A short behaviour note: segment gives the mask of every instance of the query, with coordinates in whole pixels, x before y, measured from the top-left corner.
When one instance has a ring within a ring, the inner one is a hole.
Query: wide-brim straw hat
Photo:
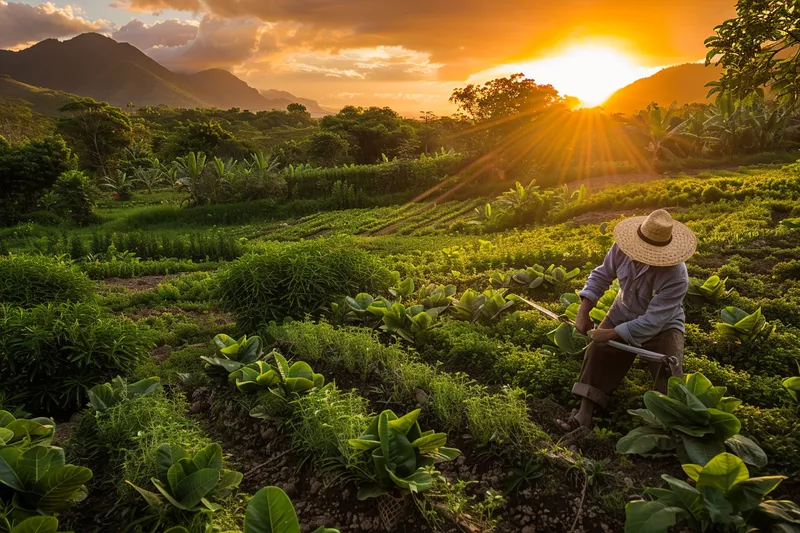
[[[614,234],[618,247],[632,259],[651,266],[673,266],[685,262],[694,254],[697,246],[697,239],[694,233],[685,225],[672,219],[669,213],[663,209],[659,209],[646,216],[634,217],[626,219],[617,224],[614,230]]]

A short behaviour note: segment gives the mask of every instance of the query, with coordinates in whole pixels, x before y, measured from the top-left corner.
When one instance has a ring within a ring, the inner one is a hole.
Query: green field
[[[676,177],[606,189],[563,204],[542,222],[510,229],[495,228],[477,214],[486,199],[324,211],[287,217],[258,202],[179,209],[180,196],[168,191],[136,194],[130,202],[103,200],[95,224],[83,228],[26,223],[1,230],[4,251],[0,314],[0,343],[10,363],[30,372],[0,377],[3,408],[56,418],[56,442],[65,447],[69,462],[92,469],[86,500],[59,515],[61,526],[79,531],[160,531],[177,524],[196,532],[241,529],[246,499],[266,484],[281,486],[292,499],[303,525],[337,527],[342,531],[382,531],[388,499],[360,501],[356,496],[373,464],[347,441],[361,436],[371,417],[389,408],[399,416],[419,408],[421,428],[442,432],[461,457],[438,465],[429,492],[399,500],[405,531],[571,531],[623,531],[625,502],[642,495],[645,487],[662,487],[661,474],[683,477],[680,460],[668,449],[653,458],[615,452],[618,440],[641,424],[627,410],[640,409],[651,382],[644,368],[633,369],[588,438],[570,442],[555,420],[565,418],[577,403],[569,391],[581,368],[581,356],[548,335],[560,325],[517,301],[499,314],[491,304],[505,305],[511,293],[523,295],[560,314],[567,308],[562,296],[577,290],[611,245],[614,222],[662,206],[695,231],[701,242],[687,268],[697,287],[716,274],[725,288],[687,297],[686,373],[700,373],[743,402],[733,411],[740,433],[760,445],[769,461],[749,468],[752,475],[800,475],[800,419],[797,400],[782,384],[800,372],[800,231],[792,221],[800,218],[800,168],[775,165]],[[131,485],[148,486],[158,445],[164,441],[196,452],[213,441],[223,446],[225,467],[244,473],[238,492],[214,496],[224,509],[212,514],[150,510]],[[272,348],[292,362],[304,361],[336,388],[294,393],[282,400],[259,384],[239,385],[201,357],[221,357],[211,338],[220,333],[261,337],[264,359],[273,365]],[[151,394],[128,398],[102,411],[85,409],[87,389],[120,373],[131,382],[157,376],[163,386]],[[550,280],[533,289],[501,281],[528,267],[554,265],[581,271],[569,281]],[[752,338],[716,327],[726,306],[762,313],[766,323]],[[344,301],[363,290],[394,304],[395,318],[382,320],[361,305],[365,297]],[[36,280],[15,264],[28,253],[59,258]],[[799,486],[789,479],[771,495],[777,499],[797,498]],[[467,299],[493,287],[488,303],[467,309]],[[432,324],[413,314],[434,308]],[[76,292],[47,292],[54,283]],[[94,353],[92,361],[69,356]],[[430,292],[442,285],[436,304]]]

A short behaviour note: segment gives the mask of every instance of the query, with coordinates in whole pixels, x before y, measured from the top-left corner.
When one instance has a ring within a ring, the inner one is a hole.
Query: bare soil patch
[[[105,280],[105,283],[110,286],[124,287],[133,291],[141,291],[150,290],[158,286],[163,281],[167,279],[177,277],[177,274],[169,274],[167,275],[160,275],[142,276],[130,278],[109,278]]]

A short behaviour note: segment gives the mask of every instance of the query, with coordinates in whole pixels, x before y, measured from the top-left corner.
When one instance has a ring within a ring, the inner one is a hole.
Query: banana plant
[[[257,336],[249,337],[245,336],[241,337],[238,341],[224,334],[217,334],[213,340],[214,344],[218,347],[221,357],[214,357],[200,356],[207,364],[207,372],[213,375],[222,376],[226,376],[235,371],[249,364],[262,359],[263,351],[263,343],[261,338]]]
[[[712,275],[703,283],[695,279],[691,279],[687,293],[688,297],[704,299],[710,301],[716,301],[727,295],[726,286],[727,278],[723,279],[716,275]]]
[[[667,396],[655,391],[648,391],[644,396],[645,409],[629,410],[629,413],[641,419],[645,424],[633,430],[619,440],[616,448],[618,453],[648,456],[657,456],[675,451],[682,463],[704,465],[712,458],[726,451],[726,447],[747,463],[760,468],[766,465],[767,457],[761,448],[751,440],[739,434],[741,423],[732,411],[742,402],[736,398],[724,396],[727,387],[713,386],[712,382],[700,373],[686,375],[684,379],[675,377],[670,377]]]
[[[91,408],[96,412],[102,412],[127,400],[132,400],[138,397],[152,394],[156,390],[160,387],[160,377],[154,377],[148,378],[129,385],[126,380],[120,376],[116,376],[111,382],[94,386],[87,392]]]
[[[765,340],[774,332],[775,327],[767,323],[766,319],[762,315],[761,308],[757,309],[754,313],[750,314],[743,310],[732,306],[723,308],[720,314],[723,321],[716,324],[716,329],[726,337],[738,340],[744,344],[750,344],[758,340]]]
[[[455,459],[460,455],[460,450],[445,447],[447,437],[445,433],[436,433],[432,430],[422,432],[418,422],[419,409],[400,417],[390,410],[386,410],[372,419],[365,433],[358,438],[349,440],[349,444],[358,452],[370,452],[374,469],[368,477],[368,482],[359,489],[357,496],[360,501],[389,494],[391,490],[398,489],[404,494],[425,492],[431,488],[433,480],[430,470],[434,464]]]
[[[64,510],[86,498],[87,494],[86,484],[92,477],[92,471],[84,467],[66,464],[64,452],[61,448],[37,445],[23,451],[17,448],[9,446],[0,448],[0,484],[10,491],[10,516],[14,519],[19,519],[36,514],[51,515]]]
[[[55,429],[55,422],[48,418],[19,419],[15,417],[10,413],[0,409],[0,449],[7,447],[11,447],[16,448],[22,451],[34,446],[48,446],[52,441]]]
[[[751,477],[746,465],[738,456],[722,452],[704,465],[683,464],[683,471],[693,481],[694,485],[665,474],[661,476],[669,488],[648,488],[647,493],[653,500],[629,502],[626,507],[625,533],[668,533],[675,526],[685,522],[692,531],[711,531],[752,532],[758,531],[791,532],[800,530],[800,506],[791,501],[781,500],[765,500],[766,496],[775,490],[786,477],[782,476]]]
[[[273,351],[272,355],[275,361],[275,367],[263,360],[249,364],[230,374],[229,379],[234,382],[239,390],[246,393],[271,393],[285,401],[290,401],[314,389],[325,389],[325,377],[319,373],[314,373],[310,365],[302,361],[297,361],[290,366],[285,358],[278,351]],[[333,387],[332,383],[327,387]]]
[[[210,500],[225,497],[240,484],[243,477],[241,473],[223,468],[222,457],[222,450],[219,444],[213,443],[202,449],[192,456],[180,446],[162,443],[158,448],[155,461],[156,477],[151,478],[152,483],[158,492],[152,492],[136,486],[126,480],[145,500],[149,506],[159,509],[170,505],[182,511],[211,513],[223,508]]]
[[[477,323],[492,324],[504,312],[514,306],[515,302],[510,296],[506,296],[503,290],[486,289],[483,293],[478,293],[471,289],[467,289],[458,300],[454,300],[450,309],[455,319]]]

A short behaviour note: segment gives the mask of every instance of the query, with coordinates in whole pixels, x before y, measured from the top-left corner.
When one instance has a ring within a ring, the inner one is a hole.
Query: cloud
[[[0,48],[16,48],[48,38],[70,37],[80,33],[89,32],[107,32],[114,28],[110,22],[103,20],[88,20],[83,17],[80,8],[68,5],[62,8],[57,8],[53,3],[48,2],[37,5],[31,5],[0,0]]]
[[[145,51],[148,55],[168,68],[181,71],[197,71],[212,68],[222,68],[229,69],[250,59],[258,48],[259,39],[263,26],[263,22],[250,18],[239,18],[231,20],[205,15],[197,28],[195,37],[178,46],[155,46]]]
[[[149,25],[135,19],[114,32],[111,37],[120,42],[127,42],[142,50],[158,46],[167,47],[173,47],[185,45],[197,37],[199,24],[194,21],[181,21],[177,19],[171,19]]]
[[[553,48],[590,36],[623,36],[619,44],[629,47],[650,66],[695,60],[705,55],[703,41],[718,23],[735,13],[732,0],[654,0],[648,3],[637,0],[562,0],[558,2],[535,0],[499,0],[493,3],[482,0],[405,0],[401,2],[365,0],[211,0],[197,0],[125,0],[134,9],[203,9],[223,18],[256,17],[268,23],[289,22],[304,25],[310,32],[324,27],[335,39],[316,39],[315,50],[346,48],[373,48],[379,46],[399,46],[429,54],[432,62],[445,65],[437,71],[440,79],[463,80],[470,74],[500,63],[537,58]]]

